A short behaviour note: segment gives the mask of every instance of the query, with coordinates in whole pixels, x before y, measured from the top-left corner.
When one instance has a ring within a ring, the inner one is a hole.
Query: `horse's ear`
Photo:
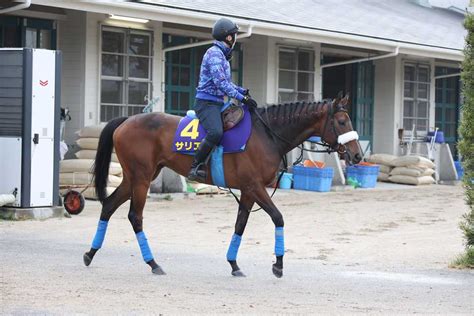
[[[337,96],[338,99],[342,99],[343,97],[343,91],[342,90],[340,91],[339,92]]]
[[[349,93],[347,93],[343,99],[341,101],[341,105],[346,106],[348,104],[349,100]]]

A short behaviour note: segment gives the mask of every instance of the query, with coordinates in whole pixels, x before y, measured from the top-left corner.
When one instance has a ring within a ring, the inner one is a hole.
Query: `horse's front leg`
[[[275,226],[275,242],[274,251],[276,258],[276,263],[272,267],[272,272],[276,277],[281,278],[283,274],[283,258],[285,250],[284,243],[284,223],[283,216],[274,204],[264,186],[262,186],[254,190],[253,193],[255,197],[255,200],[260,207],[270,216]]]
[[[238,251],[241,241],[250,213],[250,211],[254,203],[253,199],[249,195],[242,193],[238,210],[237,220],[236,221],[234,234],[233,235],[227,253],[227,259],[232,268],[231,274],[234,276],[245,277],[245,275],[240,269],[236,261]]]

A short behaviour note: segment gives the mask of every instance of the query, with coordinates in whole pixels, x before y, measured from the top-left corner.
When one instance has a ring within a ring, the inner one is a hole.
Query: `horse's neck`
[[[269,135],[276,143],[280,156],[287,153],[302,143],[311,136],[320,135],[320,130],[323,124],[316,124],[317,120],[321,120],[328,108],[328,104],[321,103],[317,104],[308,105],[285,117],[285,115],[275,120],[270,119],[270,123],[269,125],[275,135]],[[265,120],[265,113],[263,113],[263,117]],[[291,105],[285,105],[288,107]]]

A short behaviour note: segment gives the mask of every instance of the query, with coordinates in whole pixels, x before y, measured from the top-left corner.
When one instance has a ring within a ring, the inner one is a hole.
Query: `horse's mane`
[[[315,114],[322,114],[322,110],[325,105],[332,105],[331,100],[326,99],[316,102],[308,102],[304,101],[300,102],[267,105],[266,107],[259,107],[257,110],[261,117],[268,121],[266,122],[276,127],[280,125],[281,127],[305,122],[314,118]]]

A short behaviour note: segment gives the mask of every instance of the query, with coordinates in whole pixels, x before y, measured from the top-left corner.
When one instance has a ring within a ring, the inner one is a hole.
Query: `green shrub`
[[[460,263],[464,262],[466,267],[474,268],[474,170],[474,16],[472,13],[467,15],[465,20],[464,25],[468,32],[466,38],[466,43],[464,51],[464,60],[462,64],[462,72],[461,76],[462,82],[462,91],[464,99],[462,107],[462,117],[459,131],[460,135],[459,150],[463,160],[464,175],[463,182],[466,192],[466,202],[469,207],[468,213],[464,215],[463,221],[460,225],[465,237],[466,243],[466,254],[457,259]]]

